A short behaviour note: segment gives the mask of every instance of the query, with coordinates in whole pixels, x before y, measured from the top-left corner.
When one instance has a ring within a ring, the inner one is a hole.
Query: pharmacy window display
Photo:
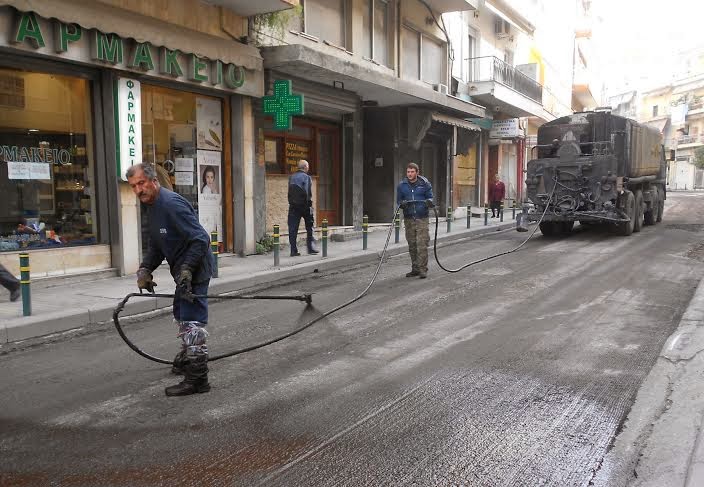
[[[200,222],[208,232],[217,231],[222,235],[222,153],[225,142],[222,119],[222,101],[218,98],[143,83],[141,87],[143,161],[155,164],[160,175],[160,182],[187,199],[197,211]],[[142,210],[142,226],[145,226],[146,212]],[[147,245],[143,237],[143,248]]]
[[[10,251],[92,244],[98,243],[96,214],[95,174],[89,81],[79,78],[43,73],[0,68],[0,251]]]

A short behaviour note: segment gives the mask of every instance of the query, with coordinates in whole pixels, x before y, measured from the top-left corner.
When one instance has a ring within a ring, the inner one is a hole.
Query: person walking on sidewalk
[[[0,284],[7,289],[10,293],[10,301],[14,302],[18,300],[20,296],[20,281],[15,278],[4,266],[0,264]]]
[[[182,349],[174,360],[172,372],[184,374],[184,380],[178,384],[165,389],[166,396],[180,396],[209,391],[206,338],[208,334],[205,329],[208,321],[208,304],[206,298],[195,296],[207,294],[214,263],[207,231],[200,225],[197,215],[189,202],[178,194],[160,186],[154,166],[144,163],[131,166],[127,172],[128,182],[140,201],[148,207],[149,248],[137,272],[137,284],[140,290],[154,291],[155,284],[152,273],[166,258],[177,287],[173,303],[173,314],[178,326],[178,335],[182,341]]]
[[[496,174],[494,179],[496,180],[490,185],[489,190],[489,197],[490,205],[492,213],[492,218],[500,217],[501,204],[504,199],[505,195],[505,187],[504,183],[500,179],[499,174]]]
[[[297,237],[300,219],[303,218],[306,230],[307,237],[307,250],[310,255],[319,253],[315,247],[315,241],[313,236],[314,218],[314,211],[312,205],[312,178],[308,175],[309,167],[309,163],[305,160],[299,160],[298,165],[298,170],[289,177],[288,192],[289,211],[288,212],[288,222],[289,240],[291,256],[300,256],[297,246]]]
[[[434,208],[432,186],[429,180],[423,176],[419,175],[419,166],[412,162],[407,165],[406,176],[399,184],[397,188],[397,204],[403,208],[405,235],[408,244],[412,265],[411,271],[405,277],[412,277],[417,276],[422,279],[426,279],[428,268],[429,222],[429,208]]]

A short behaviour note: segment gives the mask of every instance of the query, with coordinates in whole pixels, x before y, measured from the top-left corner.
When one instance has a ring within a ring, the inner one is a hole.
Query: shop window
[[[5,251],[93,244],[98,242],[96,205],[95,170],[89,81],[73,77],[6,69],[0,69],[0,251]]]
[[[143,161],[155,164],[162,184],[187,199],[197,211],[201,225],[209,232],[217,231],[222,239],[222,194],[223,190],[222,155],[223,148],[227,142],[227,134],[223,133],[222,112],[222,101],[218,98],[150,85],[141,84]],[[142,216],[143,238],[143,251],[147,246],[146,212],[143,207]]]

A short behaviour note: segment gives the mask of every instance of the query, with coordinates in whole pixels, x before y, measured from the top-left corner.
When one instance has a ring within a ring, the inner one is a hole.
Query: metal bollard
[[[516,202],[514,199],[512,210],[512,219],[515,220],[516,218]]]
[[[504,208],[504,204],[505,203],[501,202],[499,212],[500,222],[503,222]]]
[[[273,236],[274,242],[273,246],[274,254],[274,266],[278,268],[280,261],[280,228],[278,224],[274,224]]]
[[[328,223],[327,219],[323,219],[322,224],[322,257],[327,257],[328,235]]]
[[[363,250],[367,250],[368,246],[368,216],[364,214],[362,228],[363,226]]]
[[[451,231],[451,224],[453,215],[452,214],[452,208],[448,206],[446,215],[447,227],[447,233],[450,233]]]
[[[395,231],[395,243],[399,243],[400,239],[400,218],[397,216],[394,221]]]
[[[218,232],[214,230],[211,234],[211,250],[214,257],[214,266],[212,274],[212,278],[218,278],[219,276],[218,261],[219,251]]]
[[[484,225],[487,226],[488,224],[488,211],[489,211],[488,207],[488,203],[485,203],[484,208]]]
[[[466,224],[467,229],[470,229],[471,225],[471,205],[467,205],[467,226]]]
[[[31,306],[30,276],[29,254],[25,253],[19,254],[20,260],[20,280],[23,309],[23,316],[30,316],[32,311]]]

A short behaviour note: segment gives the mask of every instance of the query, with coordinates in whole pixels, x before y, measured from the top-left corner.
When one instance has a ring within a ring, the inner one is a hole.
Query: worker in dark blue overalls
[[[289,177],[288,194],[289,207],[288,218],[289,240],[291,255],[292,257],[300,255],[297,246],[297,242],[298,230],[301,217],[304,221],[306,230],[306,241],[308,254],[318,254],[316,247],[313,233],[314,221],[314,211],[312,205],[312,178],[308,175],[309,167],[309,163],[305,160],[300,160],[297,166],[298,170]]]
[[[188,201],[178,194],[160,186],[154,166],[149,164],[136,164],[127,170],[128,182],[140,201],[148,206],[149,247],[137,273],[137,283],[140,290],[145,289],[153,293],[155,285],[152,273],[166,258],[177,286],[173,304],[173,314],[179,328],[178,336],[182,339],[182,351],[175,357],[172,372],[184,374],[184,381],[165,390],[167,396],[178,396],[209,392],[206,338],[208,334],[205,329],[208,319],[208,304],[206,298],[196,296],[207,295],[214,262],[207,231],[200,225],[196,212]]]

